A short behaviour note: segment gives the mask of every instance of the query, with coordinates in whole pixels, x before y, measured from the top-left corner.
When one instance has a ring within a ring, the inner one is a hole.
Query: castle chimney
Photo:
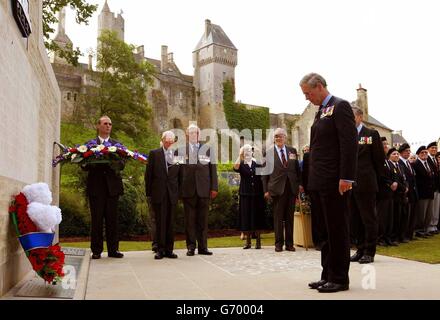
[[[359,84],[359,88],[357,90],[357,101],[356,101],[359,108],[363,111],[364,115],[364,119],[368,120],[368,103],[367,90],[364,88],[363,88],[361,84]]]
[[[167,70],[168,58],[168,47],[166,45],[162,45],[161,50],[161,72],[165,72]]]
[[[88,70],[92,70],[92,64],[93,54],[90,52],[88,55]]]
[[[208,19],[206,19],[205,22],[205,38],[209,38],[208,37],[211,31],[211,21]]]
[[[169,53],[168,56],[168,60],[171,64],[172,63],[174,62],[173,57],[173,53]]]

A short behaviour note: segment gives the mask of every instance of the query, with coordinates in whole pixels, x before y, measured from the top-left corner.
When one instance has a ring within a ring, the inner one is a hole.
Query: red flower
[[[70,147],[69,152],[73,153],[77,153],[78,152],[77,148],[71,148]]]
[[[83,154],[83,158],[87,158],[93,155],[93,152],[92,151],[88,151]]]

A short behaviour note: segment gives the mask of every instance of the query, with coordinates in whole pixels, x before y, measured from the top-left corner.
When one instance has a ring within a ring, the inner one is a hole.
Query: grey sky
[[[238,49],[238,65],[236,69],[236,98],[242,102],[270,107],[271,112],[301,113],[307,104],[298,84],[303,75],[309,72],[318,72],[325,77],[333,94],[351,101],[356,100],[356,89],[360,82],[368,91],[369,113],[393,130],[402,130],[407,140],[417,145],[435,140],[440,137],[440,110],[437,104],[440,68],[439,58],[440,2],[435,0],[410,1],[406,0],[330,0],[299,1],[293,0],[224,0],[220,1],[200,0],[170,0],[152,1],[130,0],[108,0],[109,8],[116,13],[122,9],[125,22],[125,40],[129,43],[145,46],[146,56],[160,60],[160,45],[168,45],[169,52],[174,52],[174,60],[183,73],[193,75],[192,52],[203,33],[205,19],[210,19],[212,23],[220,25]],[[91,19],[89,26],[75,25],[73,13],[68,10],[66,31],[73,42],[85,52],[87,48],[96,46],[97,14]],[[104,0],[90,1],[98,4],[100,13]]]

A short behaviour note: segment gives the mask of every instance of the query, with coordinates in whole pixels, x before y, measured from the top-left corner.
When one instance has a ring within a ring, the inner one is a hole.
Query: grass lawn
[[[406,244],[402,244],[396,247],[377,247],[377,254],[417,261],[434,264],[440,264],[440,235],[435,236],[427,239],[416,240]],[[208,239],[208,248],[242,247],[244,245],[244,241],[237,236],[229,237],[212,238]],[[119,246],[121,251],[134,251],[151,250],[151,242],[121,241]],[[274,233],[269,233],[267,234],[262,234],[262,246],[274,246]],[[65,247],[69,247],[90,248],[90,243],[88,242],[62,242],[61,245]],[[175,249],[183,249],[187,247],[184,240],[175,242]],[[252,246],[255,247],[255,238],[252,241]]]

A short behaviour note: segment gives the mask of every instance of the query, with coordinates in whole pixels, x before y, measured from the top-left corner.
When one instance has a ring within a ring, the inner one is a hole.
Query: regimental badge
[[[333,113],[335,107],[334,105],[329,107],[323,108],[320,118],[321,118],[321,119],[325,117],[330,117]]]
[[[394,173],[397,174],[397,171],[394,167]]]
[[[288,156],[290,161],[291,160],[296,160],[296,155],[294,153],[290,153],[290,151]]]
[[[371,136],[369,137],[360,137],[359,142],[360,145],[366,145],[364,144],[371,145],[373,141]]]

